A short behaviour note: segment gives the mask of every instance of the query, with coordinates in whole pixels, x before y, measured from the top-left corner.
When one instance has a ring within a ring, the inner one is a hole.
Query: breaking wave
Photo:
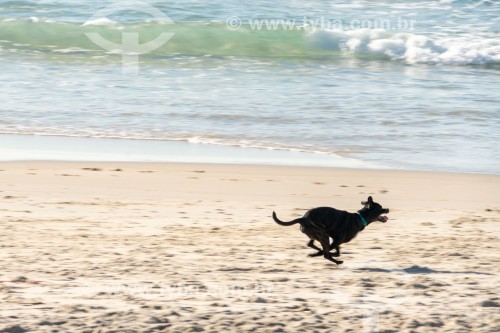
[[[82,24],[54,22],[31,17],[30,19],[0,19],[0,53],[42,54],[63,55],[69,58],[73,53],[88,55],[89,61],[97,55],[119,54],[119,50],[104,50],[89,39],[86,34],[91,33],[98,33],[105,39],[117,44],[121,44],[123,32],[134,32],[139,35],[140,43],[145,43],[154,39],[164,32],[174,33],[173,38],[155,50],[143,56],[152,58],[174,56],[189,56],[240,57],[272,59],[319,59],[323,60],[349,58],[395,61],[411,64],[454,65],[500,65],[500,40],[472,35],[464,35],[449,37],[441,37],[375,29],[303,31],[297,30],[292,31],[280,30],[273,31],[261,30],[254,30],[249,26],[243,26],[235,31],[228,29],[225,24],[216,22],[161,24],[150,22],[135,24],[119,24],[110,20],[102,19]]]

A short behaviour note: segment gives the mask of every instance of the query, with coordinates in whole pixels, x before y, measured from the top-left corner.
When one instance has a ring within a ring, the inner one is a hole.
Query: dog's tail
[[[287,222],[282,221],[278,219],[276,214],[273,210],[273,212],[272,216],[275,222],[280,225],[284,226],[288,226],[296,224],[301,222],[302,220],[302,218],[300,218]]]

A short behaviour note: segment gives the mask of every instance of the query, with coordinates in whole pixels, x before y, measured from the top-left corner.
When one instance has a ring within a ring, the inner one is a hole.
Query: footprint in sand
[[[82,170],[91,171],[102,171],[102,169],[100,168],[82,168]]]
[[[22,197],[18,197],[7,195],[8,196],[4,196],[3,199],[18,199]]]

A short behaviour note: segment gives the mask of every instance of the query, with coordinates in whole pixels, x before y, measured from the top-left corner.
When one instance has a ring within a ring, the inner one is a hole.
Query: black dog
[[[356,213],[350,213],[346,211],[342,211],[329,207],[320,207],[312,209],[306,212],[304,216],[289,222],[284,222],[279,220],[273,211],[273,220],[280,225],[287,226],[300,223],[302,232],[307,235],[310,239],[308,246],[319,251],[309,256],[317,256],[323,254],[324,258],[334,262],[338,265],[344,262],[331,257],[340,257],[340,245],[350,241],[369,224],[375,221],[385,222],[389,219],[381,214],[388,214],[390,209],[385,209],[379,204],[373,201],[371,195],[367,201],[361,203],[365,207]],[[321,243],[322,249],[318,248],[314,243],[315,239]],[[335,255],[329,252],[332,249],[336,249]],[[330,246],[329,237],[334,239]]]

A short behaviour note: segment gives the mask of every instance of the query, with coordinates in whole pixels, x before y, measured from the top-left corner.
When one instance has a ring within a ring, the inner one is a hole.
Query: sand
[[[500,176],[467,174],[233,165],[61,162],[0,163],[0,264],[0,332],[498,332],[500,328],[500,251]],[[373,223],[342,249],[343,265],[337,266],[321,257],[308,258],[307,239],[296,226],[282,227],[272,221],[271,214],[274,209],[282,220],[289,220],[302,214],[309,208],[326,205],[351,211],[357,211],[368,195],[391,210],[388,223]]]

